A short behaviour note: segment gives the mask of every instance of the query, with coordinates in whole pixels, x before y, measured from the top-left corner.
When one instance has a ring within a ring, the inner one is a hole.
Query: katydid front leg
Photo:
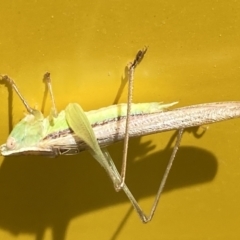
[[[1,80],[6,82],[7,84],[11,84],[10,85],[15,91],[24,105],[27,110],[30,114],[34,114],[35,109],[31,108],[27,102],[18,89],[18,86],[17,88],[16,84],[13,79],[12,80],[9,76],[5,75],[1,75],[0,78]]]

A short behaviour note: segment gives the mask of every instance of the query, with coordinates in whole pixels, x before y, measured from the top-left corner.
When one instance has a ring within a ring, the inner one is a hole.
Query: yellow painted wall
[[[69,102],[79,102],[85,110],[95,109],[112,104],[120,89],[125,66],[145,44],[149,46],[149,51],[136,72],[134,102],[160,101],[169,102],[179,100],[181,106],[214,101],[239,100],[240,80],[240,1],[225,1],[152,1],[55,1],[51,0],[33,1],[0,1],[0,73],[9,74],[16,82],[31,105],[41,109],[44,87],[41,81],[45,71],[51,71],[58,109],[64,109]],[[234,120],[212,125],[200,139],[190,132],[185,132],[180,149],[153,221],[146,225],[141,223],[123,193],[115,193],[111,183],[104,172],[87,152],[76,156],[51,159],[41,157],[1,157],[0,178],[0,239],[13,240],[30,240],[120,239],[240,239],[240,196],[239,183],[240,179],[239,120]],[[170,149],[166,148],[175,132],[171,132],[130,140],[127,182],[145,210],[149,210],[167,160],[170,154]],[[0,143],[4,143],[9,133],[8,92],[6,86],[0,85],[1,104]],[[15,93],[13,99],[13,123],[15,124],[22,118],[25,110]],[[121,164],[122,144],[117,144],[109,148],[117,164]],[[126,102],[126,87],[118,101]],[[45,114],[50,111],[48,103]]]

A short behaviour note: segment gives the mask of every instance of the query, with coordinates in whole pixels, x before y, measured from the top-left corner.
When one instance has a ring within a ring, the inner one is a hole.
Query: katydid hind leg
[[[126,176],[127,158],[128,151],[129,133],[129,125],[131,110],[133,92],[134,72],[136,67],[142,60],[147,50],[147,47],[144,47],[142,50],[138,51],[138,52],[133,62],[129,63],[128,68],[128,92],[127,111],[125,129],[125,133],[123,150],[123,154],[121,170],[121,181],[119,185],[115,186],[116,191],[118,191],[122,189],[123,188]]]
[[[138,203],[130,191],[127,187],[126,184],[124,184],[123,189],[125,193],[128,197],[143,223],[148,223],[153,217],[157,207],[162,193],[168,176],[174,160],[180,144],[183,132],[183,129],[179,129],[176,142],[173,149],[172,153],[165,171],[161,182],[153,203],[151,209],[150,214],[147,216],[143,211]]]
[[[180,129],[178,132],[177,139],[175,144],[170,158],[166,169],[161,182],[155,198],[150,211],[149,215],[146,215],[133,195],[125,183],[124,182],[122,188],[125,193],[129,199],[134,208],[138,214],[143,223],[148,223],[153,217],[159,202],[162,193],[168,176],[174,160],[181,141],[183,130],[184,129]],[[108,160],[109,166],[107,170],[111,172],[110,176],[111,175],[115,175],[115,179],[121,180],[121,177],[114,163],[106,149],[102,149],[104,155]]]

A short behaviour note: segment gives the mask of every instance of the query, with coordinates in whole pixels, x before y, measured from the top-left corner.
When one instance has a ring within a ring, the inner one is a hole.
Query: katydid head
[[[38,148],[38,144],[43,137],[44,131],[44,118],[41,112],[37,110],[33,110],[33,114],[28,114],[17,124],[16,125],[10,134],[6,142],[6,144],[1,145],[1,153],[3,156],[16,155],[28,154],[30,150],[32,152],[34,148]]]

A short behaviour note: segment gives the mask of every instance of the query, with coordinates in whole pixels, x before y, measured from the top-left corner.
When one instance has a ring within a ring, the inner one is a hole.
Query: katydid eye
[[[6,147],[10,150],[15,148],[16,144],[16,142],[14,138],[13,137],[9,137],[7,140],[6,145]]]

